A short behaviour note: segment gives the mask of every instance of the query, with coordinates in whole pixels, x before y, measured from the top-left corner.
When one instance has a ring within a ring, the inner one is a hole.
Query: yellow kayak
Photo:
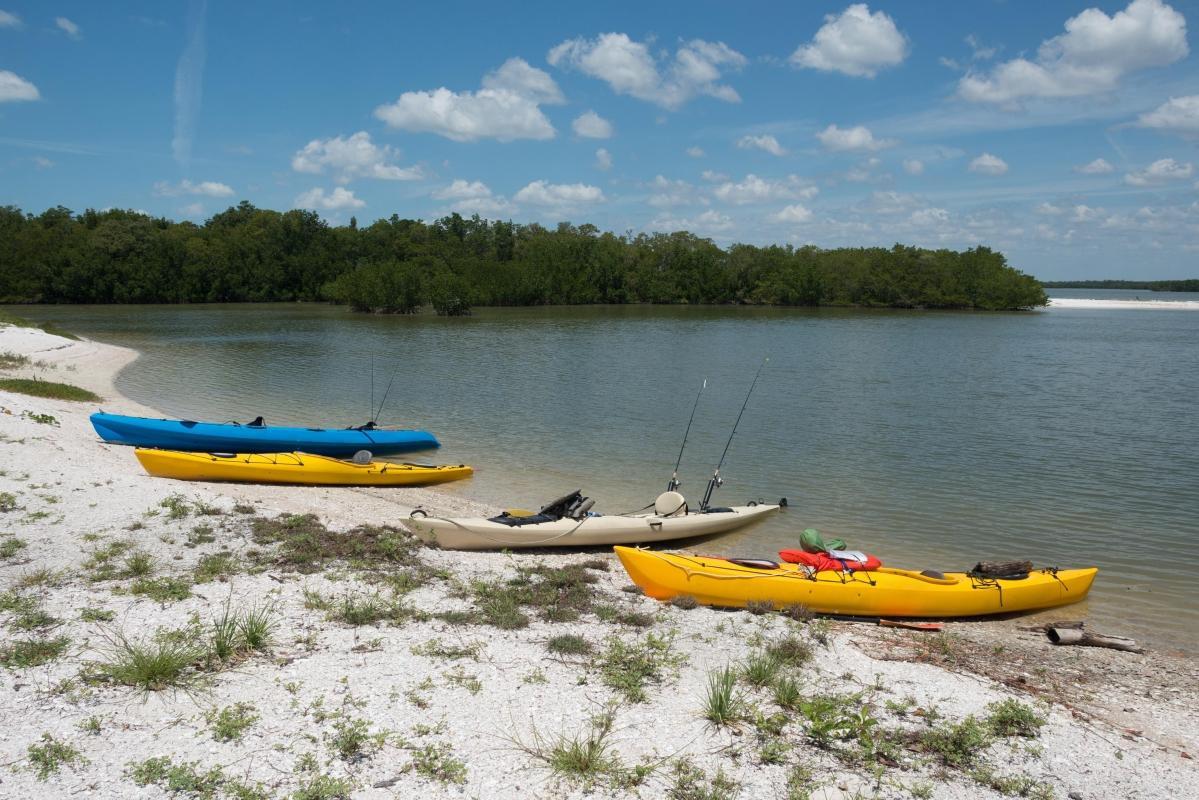
[[[301,453],[247,454],[213,454],[138,448],[134,451],[145,470],[153,476],[185,480],[340,486],[421,486],[466,478],[473,474],[472,468],[465,465],[430,466],[374,461],[361,464],[324,456]]]
[[[1019,580],[974,578],[965,573],[946,573],[940,578],[912,571],[883,567],[873,571],[847,572],[825,571],[814,573],[798,564],[782,563],[776,568],[760,568],[713,557],[663,553],[618,546],[614,549],[632,580],[649,596],[664,601],[686,594],[704,605],[744,607],[751,602],[770,602],[778,609],[800,604],[815,612],[869,617],[968,617],[1044,609],[1084,600],[1098,570],[1094,568],[1060,570],[1040,569]]]

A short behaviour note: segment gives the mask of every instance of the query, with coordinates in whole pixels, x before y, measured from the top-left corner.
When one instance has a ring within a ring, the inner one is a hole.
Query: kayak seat
[[[524,516],[514,516],[505,511],[499,515],[491,518],[487,521],[498,523],[512,527],[518,527],[555,521],[562,518],[559,516],[553,516],[546,514],[531,514]]]
[[[733,509],[729,507],[708,507],[710,508],[704,509],[702,513],[708,514],[713,513],[733,513]]]
[[[259,428],[263,428],[267,426],[264,420],[263,416],[260,415],[246,425],[248,427]]]

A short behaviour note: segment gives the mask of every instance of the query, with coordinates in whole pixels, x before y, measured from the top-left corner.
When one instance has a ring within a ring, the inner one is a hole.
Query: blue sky
[[[453,210],[525,222],[590,222],[615,232],[689,229],[720,242],[856,245],[992,246],[1007,253],[1015,266],[1045,279],[1081,277],[1166,278],[1199,276],[1199,71],[1186,28],[1199,4],[1172,0],[1118,2],[736,3],[475,4],[154,2],[113,4],[0,1],[0,202],[36,212],[58,203],[73,209],[120,207],[197,222],[243,199],[271,208],[313,207],[334,224],[396,215],[432,219]]]

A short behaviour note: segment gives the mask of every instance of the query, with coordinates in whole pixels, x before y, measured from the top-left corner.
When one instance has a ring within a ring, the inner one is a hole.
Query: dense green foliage
[[[1054,281],[1041,282],[1044,288],[1065,288],[1118,289],[1160,291],[1183,292],[1199,292],[1199,279],[1183,279],[1177,280],[1143,281],[1115,280]]]
[[[10,206],[0,210],[0,303],[101,303],[332,300],[365,311],[405,313],[430,304],[440,314],[464,313],[472,305],[635,303],[747,304],[1007,309],[1041,306],[1047,301],[1038,281],[1008,266],[1003,255],[984,247],[959,252],[908,247],[824,249],[813,247],[731,245],[727,250],[687,232],[617,236],[588,225],[561,224],[555,229],[450,215],[431,224],[392,217],[367,226],[332,227],[309,211],[274,212],[243,203],[213,216],[202,226],[118,210],[74,214],[60,206],[35,216]]]

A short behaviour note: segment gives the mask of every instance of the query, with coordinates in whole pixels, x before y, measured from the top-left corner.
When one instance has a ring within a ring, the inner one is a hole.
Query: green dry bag
[[[808,528],[803,531],[800,538],[801,546],[802,550],[809,553],[825,553],[831,550],[842,550],[847,549],[846,543],[839,539],[835,539],[826,544],[817,530],[812,528]]]

